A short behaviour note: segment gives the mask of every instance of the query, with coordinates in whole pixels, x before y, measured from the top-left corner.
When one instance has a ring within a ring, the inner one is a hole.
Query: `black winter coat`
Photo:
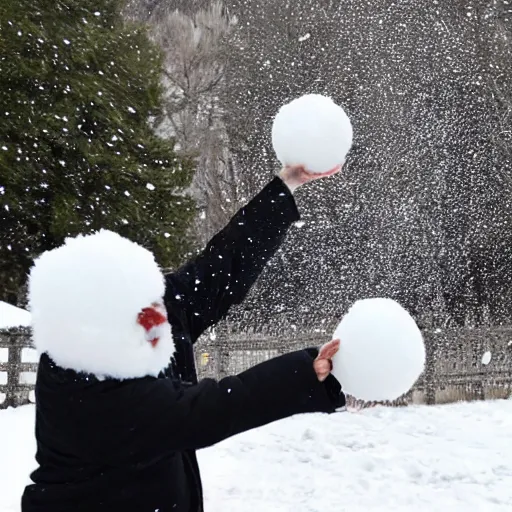
[[[241,302],[268,260],[275,252],[292,222],[298,220],[298,213],[292,196],[280,179],[276,178],[231,220],[226,228],[216,235],[198,258],[167,277],[165,301],[177,348],[175,360],[166,375],[119,381],[110,379],[100,381],[94,376],[60,368],[45,354],[41,356],[36,385],[36,428],[38,469],[32,474],[33,485],[27,487],[22,499],[22,512],[201,512],[203,508],[201,483],[195,450],[210,446],[231,436],[295,414],[318,411],[329,413],[344,405],[344,397],[337,381],[331,376],[323,383],[318,382],[312,363],[317,352],[313,349],[291,353],[256,366],[236,376],[217,381],[206,379],[197,384],[192,345],[206,328],[218,322],[233,304]]]

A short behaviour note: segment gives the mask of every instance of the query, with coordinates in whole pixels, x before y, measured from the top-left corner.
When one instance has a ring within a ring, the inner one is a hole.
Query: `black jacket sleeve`
[[[146,432],[143,437],[149,445],[150,452],[179,451],[207,447],[240,433],[295,414],[314,412],[332,413],[344,404],[344,397],[339,384],[332,375],[324,383],[319,382],[313,368],[313,359],[308,351],[303,350],[285,355],[260,364],[234,377],[227,377],[218,382],[210,379],[203,380],[197,385],[176,392],[170,380],[159,379],[152,388],[148,388],[144,403],[143,420]]]
[[[198,257],[175,272],[166,276],[166,288],[165,303],[170,316],[179,316],[178,322],[187,329],[193,343],[209,327],[224,317],[232,305],[241,303],[268,261],[282,242],[291,224],[300,218],[293,196],[281,179],[276,177],[251,201],[236,214],[225,228],[216,235]]]

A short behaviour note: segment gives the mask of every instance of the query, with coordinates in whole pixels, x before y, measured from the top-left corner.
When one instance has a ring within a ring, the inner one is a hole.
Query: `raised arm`
[[[185,317],[180,319],[181,325],[185,324],[193,342],[209,327],[223,318],[233,304],[241,303],[268,261],[276,251],[283,240],[291,224],[300,218],[292,193],[280,178],[276,177],[253,199],[234,216],[226,227],[211,240],[201,254],[174,273],[166,275],[166,306],[171,317],[177,310]]]
[[[232,305],[241,303],[269,260],[274,254],[284,239],[291,224],[300,218],[292,193],[297,187],[310,180],[332,175],[340,170],[340,167],[321,175],[312,175],[300,167],[282,169],[280,176],[273,180],[253,199],[234,216],[227,226],[214,237],[199,256],[175,272],[166,276],[166,294],[165,301],[169,316],[180,315],[179,323],[185,327],[193,342],[209,327],[224,317]]]

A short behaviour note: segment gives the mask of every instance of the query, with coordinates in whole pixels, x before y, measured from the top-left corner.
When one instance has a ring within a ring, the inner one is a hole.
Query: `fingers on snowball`
[[[354,304],[342,320],[333,336],[344,340],[333,360],[333,374],[340,383],[346,393],[362,400],[375,401],[393,400],[408,392],[424,370],[426,355],[423,337],[413,318],[394,300],[382,298],[360,300]]]
[[[349,118],[341,106],[337,105],[331,98],[316,94],[310,94],[298,98],[283,106],[279,111],[274,120],[272,130],[272,141],[277,157],[284,166],[303,165],[309,172],[321,174],[329,172],[343,164],[352,145],[353,129]]]

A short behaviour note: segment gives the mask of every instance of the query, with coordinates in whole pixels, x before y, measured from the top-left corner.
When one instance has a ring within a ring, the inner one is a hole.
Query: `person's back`
[[[112,380],[99,380],[93,376],[59,368],[47,355],[42,355],[40,363],[37,384],[36,438],[38,443],[37,460],[40,466],[32,475],[34,485],[28,486],[23,497],[23,510],[81,511],[112,510],[134,511],[177,510],[173,505],[179,502],[181,510],[193,510],[191,501],[196,500],[184,476],[194,473],[193,463],[184,451],[172,451],[161,441],[165,411],[160,407],[173,386],[170,380],[150,377],[120,381]]]

